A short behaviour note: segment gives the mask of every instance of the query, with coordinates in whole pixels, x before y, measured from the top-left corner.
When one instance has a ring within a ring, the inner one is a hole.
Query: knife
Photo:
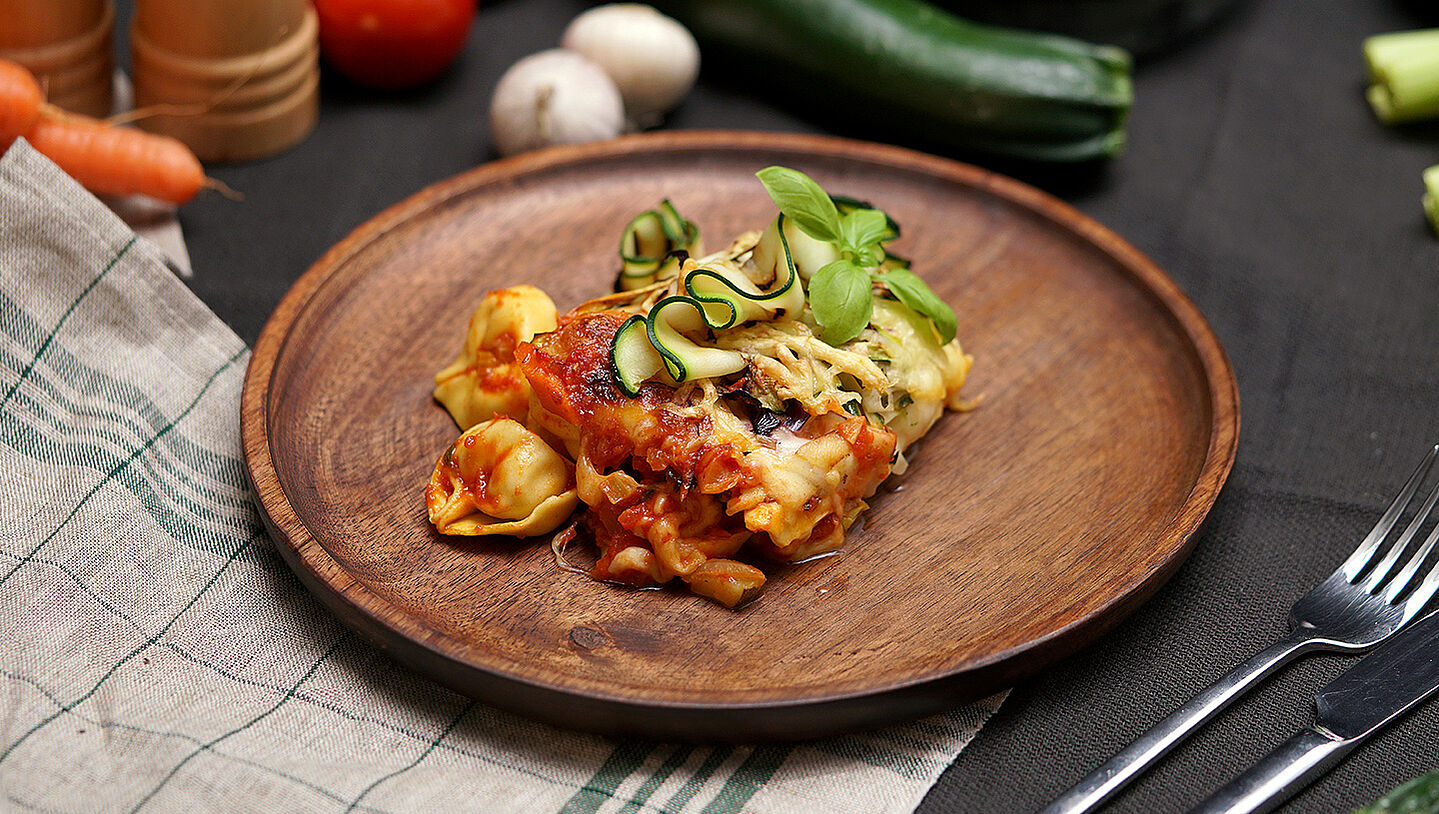
[[[1246,814],[1272,811],[1300,789],[1325,772],[1371,735],[1439,691],[1439,612],[1434,612],[1400,633],[1325,686],[1316,697],[1317,723],[1294,736],[1191,812],[1195,814]]]

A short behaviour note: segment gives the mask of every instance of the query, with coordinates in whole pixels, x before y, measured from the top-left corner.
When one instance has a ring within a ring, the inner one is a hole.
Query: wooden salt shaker
[[[131,28],[132,75],[137,109],[162,106],[165,114],[142,118],[137,122],[147,130],[173,136],[187,144],[202,161],[246,160],[267,156],[287,149],[305,138],[314,126],[318,111],[318,29],[316,15],[306,0],[138,0]]]
[[[113,65],[111,47],[114,13],[113,0],[4,0],[0,21],[0,57],[19,63],[35,74],[49,103],[70,111],[98,117],[109,116],[113,102]]]

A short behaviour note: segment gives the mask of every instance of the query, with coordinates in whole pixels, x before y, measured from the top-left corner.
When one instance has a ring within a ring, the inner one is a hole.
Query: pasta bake
[[[593,554],[586,572],[594,579],[642,588],[679,582],[695,593],[734,608],[761,592],[767,563],[794,563],[837,550],[884,479],[907,468],[906,452],[950,409],[964,409],[960,391],[972,363],[955,337],[955,315],[888,246],[900,229],[884,212],[862,201],[827,194],[801,172],[774,166],[757,174],[780,211],[761,229],[739,235],[721,252],[702,253],[698,229],[667,202],[634,218],[622,232],[617,290],[560,314],[546,293],[525,284],[490,292],[474,311],[458,358],[435,377],[435,396],[463,431],[437,461],[425,493],[429,519],[441,534],[537,536],[551,534],[558,561],[571,569],[567,547],[580,542]]]

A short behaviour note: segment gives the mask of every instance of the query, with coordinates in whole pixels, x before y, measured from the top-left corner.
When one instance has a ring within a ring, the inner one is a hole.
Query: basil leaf
[[[856,209],[843,216],[841,222],[841,230],[845,244],[854,254],[856,259],[865,261],[874,253],[869,250],[879,244],[889,231],[887,218],[882,211],[874,209]]]
[[[834,203],[819,185],[803,173],[784,167],[772,166],[759,171],[756,175],[779,210],[792,220],[808,235],[818,240],[834,243],[842,240],[840,216]]]
[[[829,344],[838,345],[853,339],[869,324],[873,305],[870,274],[848,260],[837,260],[821,268],[809,281],[809,300],[816,320],[821,328],[821,339]]]
[[[895,269],[876,276],[905,306],[931,320],[938,331],[943,343],[947,343],[955,338],[957,330],[957,318],[952,308],[936,295],[923,280],[907,269]]]

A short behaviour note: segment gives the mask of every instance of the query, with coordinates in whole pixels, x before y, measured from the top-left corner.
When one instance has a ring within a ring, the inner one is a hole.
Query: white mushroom
[[[682,24],[646,5],[635,3],[617,3],[597,7],[580,14],[569,24],[561,40],[563,47],[580,53],[598,65],[613,79],[621,94],[628,117],[638,127],[653,126],[685,97],[695,83],[699,71],[700,55],[695,39]]]
[[[552,49],[527,56],[510,67],[497,84],[490,107],[490,133],[497,151],[505,156],[550,145],[581,143],[611,138],[618,135],[624,127],[624,103],[614,82],[603,69],[579,53],[563,49]]]

